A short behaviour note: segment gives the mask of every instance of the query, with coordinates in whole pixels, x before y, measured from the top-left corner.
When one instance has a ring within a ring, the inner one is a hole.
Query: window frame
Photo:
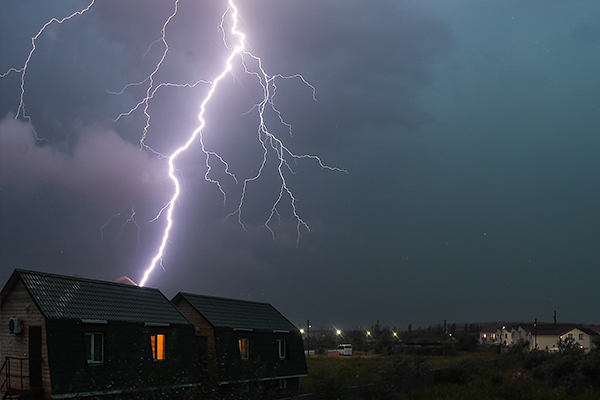
[[[88,365],[100,365],[104,363],[104,354],[105,350],[104,343],[104,332],[84,332],[84,339],[85,353],[86,361]],[[96,359],[97,353],[98,350],[100,351],[100,360]],[[98,337],[100,340],[100,347],[99,350],[97,347]]]
[[[167,335],[164,333],[157,333],[155,334],[151,334],[150,338],[151,346],[151,350],[153,361],[160,362],[166,360],[167,356],[166,347]]]
[[[277,339],[278,345],[278,349],[279,359],[282,360],[286,359],[287,357],[287,340],[283,338],[279,339]]]

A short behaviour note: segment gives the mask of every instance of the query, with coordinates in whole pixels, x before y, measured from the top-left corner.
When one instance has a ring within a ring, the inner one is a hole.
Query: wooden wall
[[[217,356],[214,329],[210,323],[201,315],[191,305],[187,300],[180,298],[178,302],[174,304],[183,315],[194,325],[196,334],[197,336],[206,337],[207,365],[209,374],[214,378],[217,378],[218,370],[218,364],[216,360]]]
[[[51,385],[48,360],[46,324],[43,316],[31,297],[20,279],[18,278],[2,303],[0,313],[0,359],[3,364],[6,356],[19,357],[28,357],[29,348],[28,333],[30,326],[42,326],[42,382],[45,394],[48,398],[51,394]],[[12,318],[20,318],[23,322],[23,331],[19,334],[11,334],[9,331],[9,320]],[[28,364],[24,365],[24,373],[28,375]],[[4,382],[5,376],[4,371],[0,377],[2,383]],[[27,386],[30,381],[27,379]]]

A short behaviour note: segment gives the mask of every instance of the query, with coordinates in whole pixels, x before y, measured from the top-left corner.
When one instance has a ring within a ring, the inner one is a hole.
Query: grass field
[[[437,384],[407,393],[399,394],[395,400],[419,400],[423,399],[458,400],[502,400],[506,399],[515,400],[600,400],[600,390],[590,390],[583,392],[571,392],[567,390],[549,387],[545,382],[533,379],[530,373],[517,363],[513,363],[502,367],[484,370],[476,374],[470,382],[462,384]]]
[[[387,393],[385,397],[377,397],[395,400],[439,399],[453,400],[486,399],[571,400],[600,400],[600,392],[592,390],[574,393],[564,389],[550,387],[546,382],[534,379],[532,373],[524,368],[521,362],[516,361],[497,367],[485,369],[462,378],[460,383],[439,383],[406,393]],[[392,372],[397,374],[398,368],[393,356],[376,355],[360,353],[350,357],[343,357],[335,355],[325,356],[312,356],[307,358],[309,376],[300,380],[300,393],[339,393],[341,388],[367,385],[381,382]],[[476,352],[466,352],[448,356],[404,357],[404,361],[412,365],[416,362],[422,368],[426,365],[427,369],[437,369],[488,360],[500,357],[493,349],[481,348]],[[341,398],[335,396],[327,398]]]

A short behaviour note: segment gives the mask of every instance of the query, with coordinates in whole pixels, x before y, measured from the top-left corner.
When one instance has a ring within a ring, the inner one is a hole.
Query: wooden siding
[[[46,396],[51,396],[51,384],[48,360],[46,324],[43,316],[20,279],[18,278],[2,303],[0,313],[0,356],[3,364],[6,356],[19,357],[28,357],[29,348],[28,333],[30,326],[42,326],[42,383]],[[8,327],[10,318],[20,318],[23,322],[23,331],[19,334],[11,334]],[[24,366],[24,374],[28,375],[28,364]],[[2,383],[6,377],[4,371],[0,378]],[[30,384],[27,378],[26,385]]]
[[[60,394],[110,390],[133,390],[151,387],[168,387],[172,385],[199,384],[201,380],[201,370],[198,366],[198,344],[191,325],[180,326],[174,325],[162,327],[147,327],[140,323],[110,322],[106,324],[94,324],[73,320],[48,320],[48,350],[53,387],[53,393]],[[104,337],[104,361],[99,364],[87,364],[84,339],[86,333],[102,333]],[[157,334],[166,334],[166,359],[159,361],[153,361],[150,336]]]
[[[216,378],[218,373],[218,364],[216,360],[217,355],[214,330],[211,324],[195,310],[187,300],[180,298],[178,302],[174,304],[179,310],[195,327],[196,336],[206,338],[206,362],[209,374],[214,378]]]
[[[266,331],[247,331],[223,328],[217,328],[216,332],[217,344],[217,358],[221,366],[220,377],[222,382],[231,382],[258,379],[275,379],[294,376],[302,376],[308,374],[300,332],[278,333]],[[238,344],[238,339],[249,338],[249,359],[241,360]],[[286,339],[287,347],[287,353],[285,359],[279,359],[278,339]]]

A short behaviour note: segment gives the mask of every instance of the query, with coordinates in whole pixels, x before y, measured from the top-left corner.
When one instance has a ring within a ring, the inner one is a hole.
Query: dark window
[[[155,361],[164,360],[165,358],[166,338],[166,334],[151,335],[152,354]]]
[[[584,340],[584,335],[585,334],[581,333],[579,335],[579,340]]]
[[[88,364],[98,364],[103,363],[104,344],[103,341],[103,333],[85,333],[85,340],[86,358]]]
[[[281,359],[285,359],[287,354],[287,346],[286,339],[278,339],[279,358]]]

